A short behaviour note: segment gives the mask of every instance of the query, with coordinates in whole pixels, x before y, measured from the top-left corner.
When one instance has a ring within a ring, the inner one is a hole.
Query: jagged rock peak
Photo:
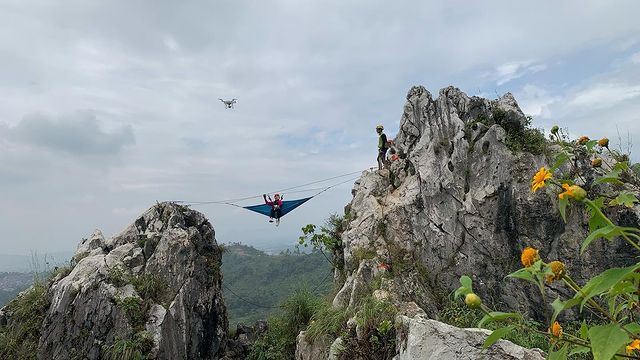
[[[73,258],[76,264],[66,276],[61,275],[54,279],[48,290],[50,304],[42,327],[38,353],[38,359],[60,359],[81,358],[85,359],[116,358],[122,342],[129,342],[136,350],[152,359],[218,359],[223,351],[228,325],[221,287],[222,278],[220,273],[221,249],[217,244],[213,227],[201,213],[173,203],[164,202],[153,206],[119,234],[107,240],[98,230],[82,242]]]
[[[353,199],[344,209],[347,222],[341,235],[342,246],[336,278],[340,289],[334,297],[333,306],[356,314],[345,323],[350,332],[336,339],[324,338],[308,343],[303,332],[298,338],[298,359],[322,358],[331,359],[332,344],[367,344],[367,333],[358,322],[358,311],[373,299],[386,298],[398,309],[411,309],[395,314],[396,344],[394,359],[477,359],[540,359],[545,356],[540,351],[524,349],[507,342],[498,342],[485,354],[479,350],[487,333],[458,329],[428,319],[437,319],[442,310],[452,305],[451,293],[459,286],[460,275],[472,277],[474,290],[486,304],[499,311],[518,311],[527,317],[542,320],[549,309],[535,286],[504,276],[522,267],[519,254],[527,246],[536,247],[546,261],[561,259],[571,272],[572,278],[582,283],[607,268],[635,263],[622,241],[594,243],[582,256],[578,249],[588,234],[589,226],[585,210],[576,206],[567,213],[567,223],[563,222],[558,211],[558,194],[552,191],[531,192],[531,180],[536,170],[552,161],[546,154],[552,152],[542,134],[528,128],[529,120],[520,109],[514,97],[508,93],[494,100],[468,96],[454,86],[441,89],[436,100],[422,85],[409,89],[392,150],[396,153],[385,170],[365,172],[352,189]],[[610,215],[615,222],[639,227],[640,206],[633,209],[619,209]],[[585,179],[594,179],[595,173],[586,156],[576,160]],[[536,140],[540,148],[528,147],[530,139]]]
[[[615,242],[613,247],[602,243],[590,248],[582,258],[576,250],[587,235],[588,227],[581,209],[572,210],[567,223],[563,223],[557,209],[557,195],[543,191],[532,193],[530,188],[531,178],[538,168],[549,165],[546,155],[513,150],[507,143],[522,140],[508,135],[519,132],[527,121],[511,93],[494,100],[468,96],[455,87],[443,88],[435,100],[423,86],[415,86],[409,90],[394,145],[399,157],[391,162],[388,169],[364,173],[353,189],[354,198],[346,208],[350,221],[342,237],[344,248],[344,283],[334,300],[335,306],[354,306],[363,297],[371,295],[370,283],[376,278],[382,289],[393,295],[398,303],[414,301],[431,317],[449,301],[447,297],[457,286],[460,275],[468,275],[475,279],[474,289],[484,298],[512,309],[521,309],[535,317],[541,315],[541,300],[536,291],[504,276],[519,268],[520,251],[527,246],[537,247],[547,259],[562,259],[572,270],[573,276],[581,281],[615,264],[630,263],[631,259]],[[617,214],[638,223],[637,209]],[[382,276],[383,271],[377,265],[382,262],[391,266],[392,276]]]

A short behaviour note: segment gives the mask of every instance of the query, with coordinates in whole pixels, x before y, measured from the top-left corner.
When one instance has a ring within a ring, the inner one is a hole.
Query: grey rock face
[[[241,360],[246,358],[250,352],[252,346],[260,336],[266,332],[268,325],[267,321],[261,320],[251,326],[247,326],[243,324],[237,324],[235,335],[231,338],[228,338],[225,354],[222,360]]]
[[[533,194],[530,189],[532,176],[542,166],[550,167],[544,155],[535,156],[529,153],[514,153],[505,144],[506,131],[499,125],[488,126],[477,122],[480,118],[491,119],[497,109],[504,115],[501,120],[505,126],[523,126],[525,119],[514,98],[509,94],[492,101],[467,95],[453,87],[442,89],[436,100],[424,87],[413,87],[408,94],[398,133],[394,143],[400,158],[392,162],[389,169],[364,173],[353,189],[354,198],[347,207],[351,220],[341,238],[344,244],[345,282],[333,301],[335,306],[350,306],[371,293],[367,286],[376,275],[376,266],[380,261],[390,265],[394,276],[381,282],[381,288],[389,293],[397,303],[414,301],[432,318],[448,300],[446,296],[459,286],[460,275],[470,275],[474,280],[474,288],[486,301],[500,309],[520,310],[531,316],[540,318],[544,310],[538,291],[531,285],[503,277],[521,267],[519,258],[522,249],[528,246],[536,247],[547,261],[562,259],[574,278],[581,282],[610,266],[631,263],[632,259],[624,243],[595,242],[582,257],[578,249],[588,230],[585,212],[577,206],[571,207],[567,224],[563,223],[557,209],[557,194],[543,190]],[[638,224],[637,209],[611,215],[629,224]],[[372,259],[358,259],[358,254],[374,252],[376,256]]]
[[[126,339],[139,341],[140,350],[152,358],[163,359],[217,359],[223,350],[228,326],[221,288],[220,262],[222,253],[216,242],[211,224],[199,212],[171,203],[161,203],[152,207],[118,235],[106,240],[98,230],[80,244],[74,259],[78,262],[67,276],[54,280],[49,289],[51,303],[42,327],[38,353],[38,359],[100,359],[107,353],[113,354],[113,343]]]
[[[295,360],[306,360],[327,359],[329,356],[330,348],[332,344],[333,339],[326,337],[322,339],[319,339],[313,342],[308,342],[305,337],[305,333],[303,330],[298,336],[296,340],[296,347]]]
[[[541,360],[545,359],[545,353],[538,349],[526,349],[505,340],[500,340],[485,351],[481,351],[482,345],[491,331],[478,329],[461,329],[433,320],[429,320],[422,314],[411,317],[403,315],[398,317],[397,321],[399,325],[397,340],[397,348],[398,354],[393,360],[469,360]]]

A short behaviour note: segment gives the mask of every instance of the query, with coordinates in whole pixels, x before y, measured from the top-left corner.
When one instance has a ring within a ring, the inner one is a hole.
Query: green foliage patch
[[[544,153],[548,145],[548,140],[546,139],[543,131],[539,129],[531,127],[532,119],[530,116],[526,116],[523,122],[517,121],[509,116],[507,112],[501,109],[494,109],[490,117],[484,116],[478,117],[477,122],[490,126],[497,124],[501,126],[506,131],[506,137],[505,142],[508,148],[515,152],[529,152],[536,155]]]
[[[281,307],[282,311],[268,320],[268,328],[266,332],[253,346],[247,360],[284,360],[293,359],[295,352],[296,338],[300,331],[305,329],[314,315],[325,306],[324,300],[314,295],[306,289],[295,293],[283,303]]]
[[[0,358],[5,359],[35,359],[40,335],[40,329],[49,305],[49,301],[46,294],[47,288],[43,282],[36,280],[31,288],[27,290],[19,297],[10,302],[5,309],[10,315],[10,320],[7,326],[0,326]]]
[[[147,332],[141,332],[129,338],[117,337],[111,345],[103,347],[103,359],[112,360],[144,360],[149,359],[147,355],[151,350],[153,346],[153,341]]]
[[[342,307],[334,307],[326,301],[316,312],[312,317],[311,321],[305,332],[306,337],[309,341],[313,341],[327,335],[334,337],[340,336],[345,329],[346,322],[352,315],[351,311]]]
[[[396,355],[396,331],[394,323],[397,310],[393,304],[387,300],[377,300],[371,296],[366,298],[360,303],[355,317],[358,325],[361,329],[361,336],[357,336],[354,328],[347,333],[343,335],[343,346],[340,356],[340,360],[355,359],[371,359],[390,360]]]

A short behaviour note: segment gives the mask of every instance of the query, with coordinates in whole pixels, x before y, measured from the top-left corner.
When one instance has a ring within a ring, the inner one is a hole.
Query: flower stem
[[[587,206],[591,208],[596,214],[601,216],[605,221],[607,224],[613,227],[617,227],[616,226],[601,210],[601,209],[590,200],[585,198],[584,202]],[[621,235],[625,241],[626,241],[632,246],[635,248],[640,251],[640,245],[639,245],[628,237],[628,235],[624,232],[622,232]]]

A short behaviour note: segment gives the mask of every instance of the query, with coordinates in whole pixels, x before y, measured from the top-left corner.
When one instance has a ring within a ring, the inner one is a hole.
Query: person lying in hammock
[[[270,195],[267,200],[267,194],[263,194],[263,199],[264,197],[265,204],[271,206],[269,222],[274,222],[273,218],[277,219],[276,220],[276,225],[279,225],[280,219],[282,215],[281,208],[282,210],[282,199],[277,192],[274,196],[274,200],[271,200]]]

